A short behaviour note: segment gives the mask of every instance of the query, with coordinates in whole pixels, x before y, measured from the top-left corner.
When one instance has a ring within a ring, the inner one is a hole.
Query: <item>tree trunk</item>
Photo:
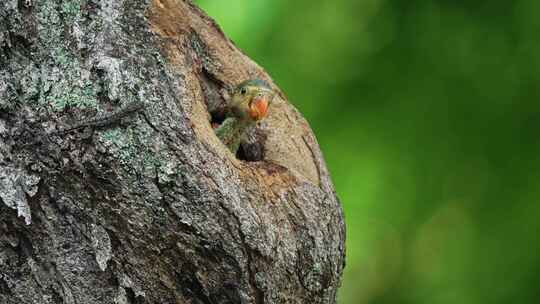
[[[343,215],[314,135],[305,121],[260,67],[240,52],[211,19],[189,1],[173,0],[1,0],[0,12],[0,303],[334,303],[344,264],[344,224]],[[270,116],[258,125],[237,155],[232,155],[215,136],[210,121],[220,121],[227,88],[247,79],[256,77],[268,80],[279,94],[270,108]],[[133,103],[142,103],[144,108],[111,124],[65,132],[57,132],[86,119],[115,111]]]

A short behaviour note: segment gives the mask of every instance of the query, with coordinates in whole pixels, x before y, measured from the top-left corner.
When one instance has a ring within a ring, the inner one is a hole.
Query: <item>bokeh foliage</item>
[[[198,0],[200,4],[244,51],[266,69],[308,120],[318,137],[344,208],[347,222],[347,264],[339,303],[534,303],[540,294],[540,98],[540,0],[493,1],[439,0],[339,0],[335,1],[283,0]]]

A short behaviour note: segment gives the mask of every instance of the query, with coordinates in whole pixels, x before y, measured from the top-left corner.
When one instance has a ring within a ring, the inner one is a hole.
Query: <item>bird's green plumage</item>
[[[250,86],[262,88],[269,90],[271,90],[271,88],[269,84],[265,81],[260,79],[250,79],[241,83],[236,87],[239,88]]]
[[[243,120],[233,117],[228,117],[216,130],[216,134],[221,140],[229,149],[231,152],[236,153],[239,147],[241,142],[244,138],[245,134],[249,127],[255,125],[255,123],[247,120]]]

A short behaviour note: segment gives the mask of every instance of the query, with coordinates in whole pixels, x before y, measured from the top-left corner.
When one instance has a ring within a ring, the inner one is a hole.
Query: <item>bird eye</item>
[[[241,88],[240,92],[243,96],[244,95],[247,93],[247,89],[245,88]]]

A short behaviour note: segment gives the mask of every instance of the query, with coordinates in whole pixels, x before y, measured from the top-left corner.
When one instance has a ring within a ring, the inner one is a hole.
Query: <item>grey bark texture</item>
[[[212,20],[189,1],[173,0],[2,0],[0,4],[0,303],[335,303],[344,263],[344,224],[343,215],[316,140],[307,123],[261,68],[239,51]],[[254,129],[238,155],[232,155],[215,136],[210,122],[220,118],[229,87],[253,77],[266,79],[279,93],[270,109],[270,116]],[[143,109],[109,125],[57,133],[86,119],[116,111],[133,103],[143,103]]]

